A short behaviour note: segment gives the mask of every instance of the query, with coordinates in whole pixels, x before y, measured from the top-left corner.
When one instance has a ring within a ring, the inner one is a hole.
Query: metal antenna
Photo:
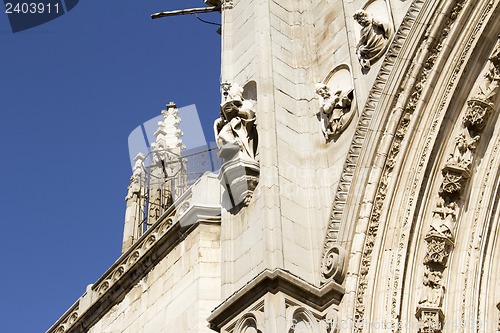
[[[151,15],[151,18],[154,19],[171,16],[184,15],[196,14],[201,13],[208,13],[212,12],[221,11],[221,6],[213,6],[209,7],[205,7],[195,8],[176,10],[172,11],[162,12],[155,13]]]

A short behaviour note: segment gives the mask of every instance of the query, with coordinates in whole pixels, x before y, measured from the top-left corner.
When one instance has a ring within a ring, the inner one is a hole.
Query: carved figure
[[[229,89],[226,99],[221,105],[220,117],[214,122],[214,132],[217,144],[220,150],[220,156],[225,159],[230,159],[238,153],[240,158],[251,161],[256,161],[257,151],[258,136],[257,136],[255,111],[253,109],[253,103],[243,99],[243,88],[238,85],[233,84]]]
[[[372,64],[379,58],[385,50],[392,32],[389,23],[383,22],[371,17],[372,16],[364,10],[362,9],[356,12],[352,17],[362,26],[360,39],[357,45],[356,53],[363,69],[368,70],[370,69]]]
[[[352,102],[354,93],[352,89],[345,93],[339,90],[332,96],[329,87],[322,83],[318,83],[316,86],[316,94],[320,96],[320,111],[319,113],[321,121],[323,134],[327,140],[332,136],[336,136],[343,132],[353,118],[354,113],[352,109]]]
[[[485,75],[486,81],[485,86],[485,90],[481,89],[481,93],[484,95],[484,99],[492,104],[494,103],[494,98],[497,94],[500,87],[500,41],[498,41],[496,47],[489,58],[489,67],[487,72]]]
[[[423,283],[425,287],[423,296],[419,302],[419,304],[423,304],[441,307],[445,289],[441,284],[442,276],[442,272],[438,271],[434,271],[427,269],[425,269]]]
[[[473,156],[472,152],[476,148],[474,144],[479,140],[480,136],[476,136],[473,138],[471,138],[467,130],[464,130],[456,137],[455,142],[455,146],[454,150],[450,155],[447,161],[447,166],[452,166],[467,170],[472,162]]]

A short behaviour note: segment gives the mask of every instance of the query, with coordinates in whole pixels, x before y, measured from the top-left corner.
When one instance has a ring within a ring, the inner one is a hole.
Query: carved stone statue
[[[493,104],[494,103],[494,99],[497,94],[500,87],[500,38],[495,48],[488,60],[489,67],[487,72],[485,75],[486,82],[485,83],[485,89],[481,91],[484,96],[485,100]]]
[[[423,283],[425,287],[424,292],[418,304],[423,304],[437,307],[441,307],[445,289],[442,285],[442,272],[438,271],[434,271],[426,269],[424,273],[424,278]]]
[[[250,203],[255,189],[259,181],[260,167],[258,156],[258,134],[256,126],[256,115],[254,109],[254,102],[243,98],[244,89],[236,84],[226,82],[221,85],[223,92],[223,101],[220,108],[220,117],[214,123],[214,132],[220,156],[224,161],[219,173],[219,179],[225,190],[223,194],[222,206],[230,212],[235,213]]]
[[[466,129],[456,137],[455,142],[455,146],[454,150],[450,155],[448,159],[446,164],[449,168],[451,166],[467,170],[468,170],[473,158],[473,151],[476,147],[475,148],[475,143],[479,140],[480,136],[471,137]]]
[[[343,132],[347,126],[348,126],[354,115],[352,104],[354,93],[352,89],[346,92],[338,91],[332,96],[329,87],[322,83],[318,83],[316,86],[316,94],[320,96],[320,110],[319,114],[321,121],[323,133],[326,139],[330,139],[332,136],[336,136]]]
[[[243,88],[236,84],[232,84],[229,90],[225,100],[221,105],[220,117],[214,122],[214,132],[217,144],[220,150],[220,156],[227,160],[232,158],[237,155],[244,160],[253,161],[257,161],[257,147],[258,139],[255,121],[256,121],[255,112],[253,109],[253,103],[243,99]]]
[[[379,59],[385,50],[392,33],[392,30],[389,23],[383,22],[374,18],[373,19],[369,13],[362,9],[356,12],[352,17],[362,26],[360,39],[358,42],[356,52],[363,69],[368,70],[375,61]]]

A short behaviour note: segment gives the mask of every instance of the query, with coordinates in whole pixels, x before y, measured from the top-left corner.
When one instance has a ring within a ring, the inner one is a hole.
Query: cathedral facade
[[[500,7],[500,0],[323,0],[291,1],[263,0],[204,1],[222,13],[221,117],[214,120],[214,134],[221,163],[216,172],[208,172],[194,180],[189,178],[181,154],[176,106],[169,103],[155,135],[156,140],[149,157],[138,154],[127,194],[122,255],[46,333],[149,333],[184,332],[262,333],[405,332],[500,332]]]

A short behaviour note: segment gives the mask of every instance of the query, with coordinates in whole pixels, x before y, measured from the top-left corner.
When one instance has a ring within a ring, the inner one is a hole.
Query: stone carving
[[[485,101],[489,102],[490,104],[494,104],[496,95],[497,95],[500,88],[500,35],[496,45],[496,46],[489,58],[487,74],[486,72],[485,77],[485,87],[481,89],[480,95],[482,95]]]
[[[476,147],[475,144],[480,138],[480,136],[471,137],[469,130],[465,128],[455,139],[455,146],[452,152],[451,152],[443,170],[443,175],[444,177],[442,185],[442,191],[452,194],[460,193],[466,181],[470,176],[470,166],[472,163],[473,157],[473,153]]]
[[[244,89],[236,84],[222,83],[223,95],[223,101],[221,105],[221,117],[214,122],[214,131],[219,152],[219,157],[224,158],[224,163],[221,168],[219,175],[219,179],[225,190],[222,205],[229,211],[236,212],[241,208],[249,204],[254,190],[258,183],[259,179],[260,170],[258,158],[258,135],[256,125],[256,115],[254,109],[254,103],[243,98]]]
[[[424,261],[424,265],[435,265],[439,266],[444,269],[446,265],[447,261],[452,249],[452,242],[448,238],[442,237],[438,235],[430,235],[426,238],[427,244],[427,252]]]
[[[382,55],[385,51],[392,34],[392,30],[389,23],[380,20],[372,17],[368,12],[363,9],[356,11],[353,17],[361,26],[360,38],[356,48],[356,53],[363,70],[369,70],[372,64],[376,62]]]
[[[480,136],[471,137],[468,130],[464,129],[455,139],[455,147],[453,151],[450,155],[446,163],[446,168],[452,168],[466,171],[470,171],[469,168],[472,162],[473,152],[475,149],[475,143],[479,140]]]
[[[442,184],[442,191],[451,194],[455,194],[460,192],[467,178],[464,173],[454,171],[450,169],[445,169],[444,168],[443,173],[444,178]]]
[[[500,312],[499,313],[498,317],[497,332],[500,332]],[[497,304],[497,309],[500,311],[500,303]]]
[[[323,258],[322,269],[321,271],[323,283],[326,283],[332,279],[341,285],[345,277],[346,264],[345,259],[345,249],[341,246],[335,243],[325,254]]]
[[[354,93],[353,89],[346,92],[339,90],[332,95],[328,86],[322,83],[318,83],[316,86],[316,94],[320,96],[320,110],[319,115],[321,120],[322,130],[324,135],[327,140],[342,133],[351,121],[354,115],[352,104]]]
[[[246,313],[239,319],[235,325],[234,330],[231,332],[238,333],[261,333],[264,331],[263,326],[265,320],[263,317],[263,313],[258,311],[253,311]]]
[[[423,281],[424,292],[417,310],[417,316],[421,325],[420,332],[429,332],[438,333],[442,331],[441,327],[444,319],[441,309],[445,291],[442,280],[448,258],[453,248],[453,226],[457,218],[461,192],[470,176],[471,168],[477,143],[481,138],[479,134],[486,124],[489,116],[494,109],[500,78],[500,45],[498,41],[495,49],[488,60],[485,82],[476,82],[481,92],[467,101],[467,106],[462,120],[463,128],[455,139],[455,144],[442,170],[444,178],[440,188],[439,197],[433,215],[433,220],[426,238],[427,246],[427,251],[424,261],[425,269]]]
[[[431,307],[419,307],[416,315],[419,320],[419,333],[442,333],[442,324],[444,317],[443,313],[439,308]]]
[[[424,292],[419,303],[420,304],[439,307],[441,306],[444,295],[445,288],[442,284],[442,272],[438,270],[432,270],[426,267],[424,274],[423,285],[424,283]]]
[[[252,103],[243,99],[243,87],[232,83],[229,88],[225,93],[224,100],[221,106],[220,117],[214,122],[214,129],[217,145],[219,148],[219,155],[226,160],[232,159],[235,155],[245,160],[252,161],[256,161],[258,137],[255,123],[256,119]]]
[[[494,111],[493,105],[494,106],[500,87],[500,38],[495,48],[488,60],[488,68],[486,74],[484,75],[484,79],[479,88],[479,93],[468,101],[468,107],[463,120],[463,124],[468,128],[477,132],[483,129],[489,117]]]
[[[291,333],[311,333],[322,332],[326,331],[326,325],[320,325],[319,321],[312,312],[304,307],[300,306],[292,306],[286,309],[286,318],[288,323],[286,332]]]
[[[491,104],[479,98],[475,97],[468,101],[468,107],[466,112],[464,116],[463,123],[469,129],[477,131],[481,130],[484,126],[490,114],[494,111]]]

